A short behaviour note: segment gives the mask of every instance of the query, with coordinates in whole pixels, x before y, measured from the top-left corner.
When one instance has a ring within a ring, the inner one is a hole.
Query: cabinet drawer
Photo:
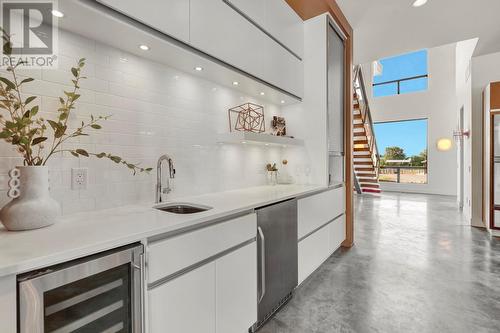
[[[298,278],[299,284],[301,283],[321,265],[330,255],[330,230],[329,226],[326,226],[298,243]]]
[[[202,332],[215,333],[216,327],[216,311],[215,302],[216,298],[215,281],[215,261],[196,269],[148,292],[148,296],[149,333],[162,333],[166,332],[185,333]]]
[[[342,215],[342,216],[335,220],[328,226],[330,229],[330,253],[334,252],[340,247],[342,243],[346,238],[346,222],[345,215]]]
[[[149,283],[153,282],[170,275],[176,272],[206,259],[237,245],[241,244],[255,237],[257,225],[256,214],[250,214],[241,217],[191,232],[154,242],[148,248],[148,279]]]
[[[345,188],[341,187],[298,200],[298,237],[299,239],[337,217],[345,212]]]

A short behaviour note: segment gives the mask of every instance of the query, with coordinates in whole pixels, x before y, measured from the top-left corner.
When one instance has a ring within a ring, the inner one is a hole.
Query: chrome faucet
[[[157,163],[157,173],[156,196],[156,203],[160,203],[164,201],[162,198],[162,194],[167,194],[172,191],[170,183],[170,179],[175,179],[175,171],[173,162],[172,158],[168,155],[162,155],[159,159]],[[169,176],[167,179],[167,186],[163,189],[162,182],[162,165],[163,161],[167,161],[169,168]]]

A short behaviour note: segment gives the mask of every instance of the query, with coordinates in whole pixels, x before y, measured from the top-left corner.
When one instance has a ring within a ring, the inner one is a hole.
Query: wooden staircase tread
[[[371,173],[361,173],[357,174],[357,177],[360,178],[364,178],[368,177],[372,178],[376,178],[376,176],[373,172],[373,174]]]
[[[381,192],[381,190],[379,189],[363,189],[362,192],[365,193],[371,193],[380,194]]]
[[[366,133],[365,131],[361,131],[359,132],[354,132],[353,135],[355,137],[366,137]]]
[[[360,183],[378,183],[378,179],[374,178],[359,178],[358,181]]]
[[[373,162],[371,161],[354,161],[354,164],[357,165],[373,165]]]
[[[361,187],[364,188],[378,188],[381,186],[378,183],[376,184],[362,184]]]

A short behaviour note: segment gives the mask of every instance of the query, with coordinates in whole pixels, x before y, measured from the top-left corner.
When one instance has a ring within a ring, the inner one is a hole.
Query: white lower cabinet
[[[153,240],[148,247],[148,282],[151,287],[148,292],[147,323],[149,333],[246,333],[257,320],[257,254],[256,233],[257,227],[256,214],[252,213],[241,217],[211,225],[204,228],[161,240]]]
[[[339,248],[346,238],[346,222],[345,215],[342,215],[342,216],[332,222],[328,227],[329,227],[330,237],[330,252],[333,253]]]
[[[298,278],[299,284],[301,283],[311,274],[327,259],[330,254],[330,230],[327,225],[326,227],[320,229],[298,243]]]
[[[197,332],[216,333],[215,326],[216,311],[215,272],[216,266],[215,262],[211,262],[149,291],[149,323],[150,333],[190,333]]]
[[[305,238],[298,243],[298,276],[299,284],[301,283],[318,268],[320,267],[322,263],[340,247],[345,238],[346,233],[345,216],[344,214]]]
[[[246,333],[251,326],[257,321],[257,265],[256,252],[257,254],[256,242],[255,242],[223,257],[216,261],[216,333]]]
[[[345,213],[345,189],[343,186],[338,188],[334,188],[324,192],[301,199],[298,202],[298,237],[299,239],[316,229],[324,225],[335,218]]]

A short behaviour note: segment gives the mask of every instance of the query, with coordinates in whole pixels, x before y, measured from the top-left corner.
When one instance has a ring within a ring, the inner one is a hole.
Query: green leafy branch
[[[47,161],[55,154],[63,152],[69,152],[76,157],[87,157],[94,156],[98,158],[106,158],[118,164],[123,164],[133,171],[134,175],[138,172],[150,172],[152,168],[143,168],[136,164],[130,163],[118,156],[107,153],[90,153],[83,149],[76,149],[72,150],[62,149],[62,145],[69,140],[81,136],[90,136],[86,131],[91,129],[96,130],[102,129],[101,122],[109,119],[110,116],[101,116],[95,117],[91,114],[90,121],[82,121],[81,125],[74,130],[68,132],[68,121],[75,108],[76,101],[82,96],[78,93],[81,80],[86,79],[82,74],[85,63],[85,58],[80,59],[75,67],[71,68],[72,78],[72,88],[68,91],[64,91],[65,96],[59,98],[59,106],[56,119],[45,119],[37,116],[39,109],[38,105],[31,106],[37,97],[31,96],[23,100],[21,96],[21,87],[25,84],[35,80],[31,78],[26,78],[20,81],[15,70],[25,62],[21,61],[15,63],[12,54],[12,47],[10,36],[0,27],[0,31],[3,35],[3,53],[8,57],[9,63],[7,71],[11,73],[12,79],[0,76],[0,110],[6,111],[6,116],[0,113],[0,138],[16,147],[19,153],[23,155],[25,165],[34,166],[46,165]],[[51,141],[46,133],[49,128],[53,131]],[[46,142],[51,142],[48,146],[46,153]]]

